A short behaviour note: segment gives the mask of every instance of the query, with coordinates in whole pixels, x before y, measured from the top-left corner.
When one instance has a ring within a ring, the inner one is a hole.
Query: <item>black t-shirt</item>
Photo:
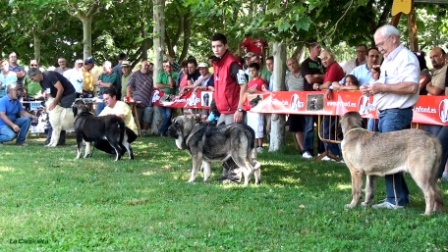
[[[320,58],[319,60],[319,57],[317,61],[313,61],[312,59],[308,58],[302,62],[301,69],[301,73],[304,78],[304,90],[307,91],[313,91],[313,83],[308,83],[305,77],[306,75],[311,74],[311,75],[318,74],[323,74],[325,73],[325,69],[322,64]]]
[[[53,71],[50,71],[42,73],[43,77],[43,79],[40,83],[40,84],[42,88],[46,93],[50,93],[51,97],[56,97],[57,91],[57,90],[54,85],[59,81],[64,89],[64,91],[62,97],[75,93],[75,89],[69,80],[67,80],[64,76],[57,72]]]
[[[193,83],[198,79],[201,75],[197,69],[193,74],[189,74],[187,75],[187,79]]]

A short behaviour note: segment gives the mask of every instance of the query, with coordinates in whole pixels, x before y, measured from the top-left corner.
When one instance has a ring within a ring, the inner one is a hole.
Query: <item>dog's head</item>
[[[347,112],[347,113],[343,115],[341,121],[340,119],[340,124],[343,135],[345,136],[346,133],[350,130],[356,128],[363,128],[362,119],[362,118],[358,112]]]
[[[73,112],[75,117],[79,114],[83,112],[90,112],[90,110],[89,108],[83,100],[84,99],[76,99],[73,104],[72,106]]]
[[[168,134],[172,137],[177,139],[180,138],[184,138],[190,134],[194,127],[200,120],[200,118],[196,116],[192,115],[182,115],[173,119],[171,126],[168,129]]]

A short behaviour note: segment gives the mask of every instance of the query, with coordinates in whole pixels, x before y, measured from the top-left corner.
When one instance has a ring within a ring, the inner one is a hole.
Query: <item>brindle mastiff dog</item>
[[[367,174],[365,194],[365,201],[361,203],[364,206],[370,206],[374,197],[375,183],[375,178],[404,171],[409,173],[423,192],[426,206],[424,214],[429,215],[434,211],[443,211],[443,205],[441,192],[436,182],[436,177],[442,154],[441,145],[438,139],[430,134],[424,131],[416,129],[409,129],[385,133],[372,132],[362,128],[362,119],[358,112],[349,112],[344,115],[341,120],[341,126],[344,138],[341,144],[343,156],[346,164],[350,171],[352,182],[352,199],[351,203],[346,205],[347,208],[353,208],[359,203],[362,184],[363,174]]]
[[[204,181],[208,181],[210,174],[210,162],[223,162],[227,160],[232,159],[244,175],[244,186],[247,186],[250,180],[250,176],[254,174],[256,184],[258,184],[261,176],[260,165],[255,159],[255,149],[254,145],[255,137],[254,131],[248,126],[244,124],[234,124],[228,125],[212,126],[205,124],[197,123],[197,118],[193,116],[177,116],[168,130],[170,136],[176,139],[175,142],[179,149],[187,150],[192,158],[192,169],[190,178],[188,182],[194,182],[198,172],[202,165],[204,176]]]

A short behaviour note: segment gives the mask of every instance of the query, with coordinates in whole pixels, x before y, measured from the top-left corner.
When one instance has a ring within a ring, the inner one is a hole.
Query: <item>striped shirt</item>
[[[133,73],[130,77],[128,82],[127,87],[131,87],[132,91],[132,98],[136,101],[141,101],[140,107],[144,108],[152,106],[152,94],[154,86],[153,82],[153,78],[151,74],[145,74],[140,71],[138,71]]]

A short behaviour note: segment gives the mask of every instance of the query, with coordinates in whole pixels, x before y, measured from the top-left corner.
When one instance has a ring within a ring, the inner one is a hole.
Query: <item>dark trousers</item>
[[[412,109],[391,109],[380,112],[379,118],[378,129],[382,133],[406,129],[410,128],[412,119],[413,113]],[[403,206],[409,202],[409,190],[408,188],[402,172],[394,174],[385,176],[387,200],[390,203],[395,205],[395,192],[396,196],[398,205]],[[393,189],[395,184],[395,190]]]

